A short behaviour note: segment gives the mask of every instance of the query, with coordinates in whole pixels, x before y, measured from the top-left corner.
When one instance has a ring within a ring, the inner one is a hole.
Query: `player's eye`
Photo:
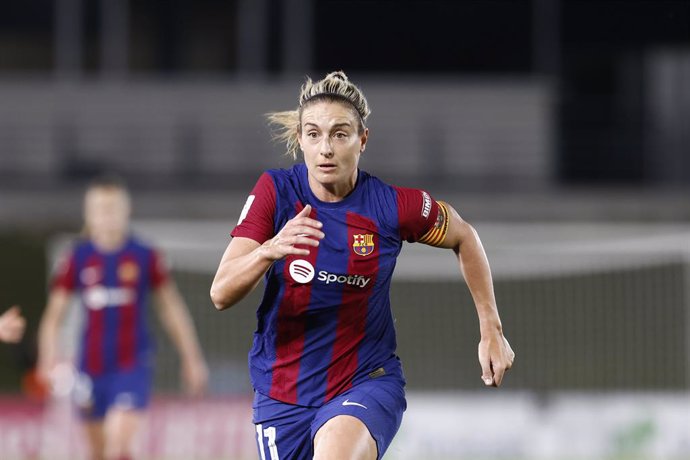
[[[318,137],[318,133],[315,131],[310,131],[308,132],[307,133],[307,137],[314,139]]]
[[[343,132],[336,132],[334,136],[335,138],[339,139],[343,139],[347,137],[348,136],[347,133]]]

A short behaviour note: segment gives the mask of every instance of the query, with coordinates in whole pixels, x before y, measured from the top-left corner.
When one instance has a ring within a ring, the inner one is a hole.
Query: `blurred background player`
[[[19,342],[23,336],[26,324],[26,320],[22,317],[20,309],[18,306],[13,306],[0,315],[0,342],[15,343]]]
[[[130,198],[124,184],[114,178],[104,178],[91,183],[86,192],[84,202],[85,239],[76,243],[59,266],[50,291],[47,305],[39,329],[39,373],[44,381],[49,381],[57,360],[58,331],[73,295],[78,294],[85,316],[77,365],[80,375],[78,388],[87,392],[77,400],[84,421],[93,459],[131,459],[131,443],[142,419],[142,412],[149,403],[152,381],[153,350],[152,335],[146,322],[147,315],[148,293],[153,290],[160,319],[180,355],[182,380],[186,391],[191,395],[201,395],[207,383],[208,371],[187,308],[159,253],[129,233]]]
[[[212,300],[219,310],[229,308],[250,293],[265,275],[265,293],[258,311],[258,326],[250,356],[250,369],[255,390],[254,415],[261,459],[381,459],[398,429],[406,406],[402,368],[398,357],[389,293],[395,261],[405,241],[452,249],[472,294],[480,321],[479,360],[485,385],[500,386],[505,371],[511,367],[515,355],[502,332],[487,258],[476,232],[449,204],[435,200],[423,190],[391,186],[357,168],[370,134],[364,123],[370,112],[366,98],[342,71],[330,73],[322,80],[303,84],[298,110],[270,114],[269,119],[280,126],[290,154],[296,159],[298,147],[303,152],[304,164],[264,173],[250,194],[219,267],[211,289]]]

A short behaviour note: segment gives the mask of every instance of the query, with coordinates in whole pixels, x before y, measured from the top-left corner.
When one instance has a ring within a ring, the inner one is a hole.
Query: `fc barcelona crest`
[[[354,234],[353,250],[357,254],[361,256],[366,256],[372,253],[374,250],[373,234]]]
[[[132,261],[126,261],[118,267],[118,275],[121,282],[127,283],[131,283],[135,281],[139,275],[139,269],[136,263]]]

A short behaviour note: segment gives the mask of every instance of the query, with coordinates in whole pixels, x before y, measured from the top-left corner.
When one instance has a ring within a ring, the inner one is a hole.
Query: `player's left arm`
[[[173,280],[169,278],[154,290],[157,309],[162,325],[176,347],[181,359],[181,373],[186,392],[194,396],[202,394],[206,387],[208,379],[208,369],[202,353],[192,320],[187,307]]]
[[[481,338],[478,349],[479,360],[482,368],[482,379],[487,386],[499,386],[506,371],[512,366],[515,355],[504,335],[496,303],[489,263],[480,239],[475,229],[467,222],[463,220],[454,208],[445,202],[439,201],[438,216],[435,225],[418,241],[433,246],[452,249],[457,256],[460,269],[471,293],[479,318]]]

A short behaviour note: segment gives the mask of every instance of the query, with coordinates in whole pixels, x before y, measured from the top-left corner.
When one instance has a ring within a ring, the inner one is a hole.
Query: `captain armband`
[[[448,210],[445,203],[438,201],[438,213],[436,221],[432,228],[418,240],[418,242],[433,246],[440,246],[444,241],[448,231],[449,221]]]

